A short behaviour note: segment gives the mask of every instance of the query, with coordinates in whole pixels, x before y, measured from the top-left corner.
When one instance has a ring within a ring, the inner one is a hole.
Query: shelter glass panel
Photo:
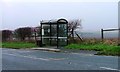
[[[52,24],[51,25],[51,46],[56,46],[57,44],[57,23],[56,25]]]
[[[58,31],[58,46],[61,47],[59,46],[63,46],[67,45],[67,24],[59,24],[58,28],[59,26]]]

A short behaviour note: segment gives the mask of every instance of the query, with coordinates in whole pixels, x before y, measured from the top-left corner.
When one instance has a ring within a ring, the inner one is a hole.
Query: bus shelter
[[[57,46],[57,48],[59,48],[68,44],[68,21],[65,19],[59,19],[57,20],[53,20],[45,21],[41,21],[41,28],[40,32],[41,30],[40,34],[41,32],[41,38],[40,36],[41,40],[41,44],[43,44],[40,46]]]

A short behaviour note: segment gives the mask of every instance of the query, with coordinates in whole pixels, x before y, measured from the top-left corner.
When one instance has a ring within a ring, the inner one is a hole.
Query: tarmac
[[[48,51],[37,50],[25,49],[27,50],[21,49],[15,49],[3,48],[2,51],[2,70],[7,70],[12,72],[16,71],[17,70],[79,70],[77,71],[82,70],[102,70],[100,71],[104,72],[104,70],[108,70],[108,72],[117,72],[119,71],[118,66],[118,57],[116,56],[101,56],[89,54],[88,53],[87,55],[88,51],[82,51],[76,50],[76,51],[70,50],[69,52],[71,53],[65,52],[66,53],[62,52],[54,52]],[[75,52],[78,51],[80,53],[72,53]],[[93,71],[91,72],[95,72],[97,71]],[[45,49],[48,47],[44,48]],[[38,47],[37,49],[39,49]],[[62,51],[62,49],[60,50]],[[14,71],[12,71],[13,69]],[[8,71],[4,71],[6,72]]]

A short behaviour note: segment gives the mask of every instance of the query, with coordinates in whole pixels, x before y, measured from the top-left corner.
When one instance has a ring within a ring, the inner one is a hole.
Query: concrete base
[[[48,48],[32,48],[32,50],[42,50],[49,51],[60,52],[60,49]]]

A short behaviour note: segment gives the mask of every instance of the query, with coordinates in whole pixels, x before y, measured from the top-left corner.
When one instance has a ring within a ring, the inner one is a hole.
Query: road
[[[10,49],[5,48],[3,49],[2,50],[2,70],[113,70],[118,71],[118,57],[116,56],[99,56],[90,54],[80,53],[69,53],[59,52],[55,52],[35,50],[27,50],[29,49],[24,50],[20,49],[22,50]]]

